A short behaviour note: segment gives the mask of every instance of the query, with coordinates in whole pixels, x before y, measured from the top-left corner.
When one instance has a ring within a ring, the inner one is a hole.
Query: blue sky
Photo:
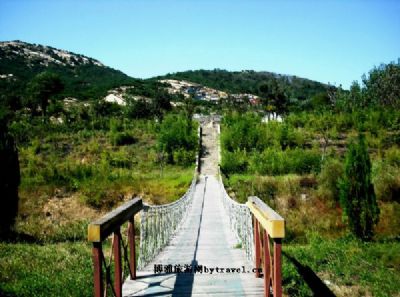
[[[48,0],[0,0],[0,41],[20,39],[27,42],[44,44],[93,57],[110,66],[135,77],[145,78],[166,73],[192,69],[263,70],[296,75],[320,81],[341,84],[346,88],[374,66],[396,60],[400,57],[400,1],[355,1],[336,0],[326,1],[208,0],[143,0],[139,1],[97,0],[56,1]]]

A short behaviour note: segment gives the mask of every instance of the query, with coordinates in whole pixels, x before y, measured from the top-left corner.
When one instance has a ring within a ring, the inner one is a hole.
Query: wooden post
[[[128,227],[128,238],[129,242],[130,260],[130,276],[131,280],[137,279],[136,278],[136,262],[135,243],[135,233],[134,218],[133,218],[129,220]]]
[[[257,278],[260,277],[260,273],[259,271],[261,259],[260,258],[260,246],[259,229],[259,225],[258,221],[255,216],[253,216],[254,222],[254,231],[255,257],[255,262],[256,276]]]
[[[274,297],[281,297],[282,295],[281,271],[281,265],[282,267],[281,258],[281,249],[282,239],[280,238],[275,238],[274,241],[274,262],[273,277],[274,275],[273,287]]]
[[[116,295],[116,297],[122,297],[122,273],[121,252],[121,237],[120,228],[118,228],[114,233],[114,247],[113,245],[114,251],[114,263],[115,267],[114,280],[114,288]]]
[[[271,263],[269,237],[267,231],[265,230],[263,235],[264,243],[264,291],[264,295],[265,297],[269,297],[270,295],[271,275]]]
[[[103,285],[102,261],[103,256],[102,253],[102,246],[101,242],[94,242],[93,245],[92,252],[92,256],[94,268],[94,296],[97,297],[103,297],[104,292]]]

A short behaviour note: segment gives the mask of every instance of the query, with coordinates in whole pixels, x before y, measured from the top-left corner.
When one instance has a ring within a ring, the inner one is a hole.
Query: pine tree
[[[369,240],[372,238],[374,225],[376,225],[379,219],[379,208],[376,201],[376,197],[371,179],[371,162],[368,153],[367,146],[365,142],[365,136],[360,132],[358,138],[358,143],[350,142],[346,158],[344,176],[340,183],[340,201],[345,215],[347,216],[350,229],[354,235],[363,240]]]

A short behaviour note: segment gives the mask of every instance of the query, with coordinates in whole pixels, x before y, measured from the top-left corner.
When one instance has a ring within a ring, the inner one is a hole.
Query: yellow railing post
[[[284,219],[277,213],[258,198],[256,197],[249,197],[248,202],[245,204],[249,207],[254,219],[254,232],[256,269],[258,268],[260,256],[260,244],[259,235],[261,228],[263,231],[263,253],[264,295],[266,296],[270,296],[270,292],[271,282],[272,282],[273,297],[282,297],[282,281],[281,277],[282,273],[281,250],[282,246],[282,240],[285,235],[285,226]],[[273,257],[271,257],[270,238],[273,240]],[[259,277],[258,272],[255,277]]]

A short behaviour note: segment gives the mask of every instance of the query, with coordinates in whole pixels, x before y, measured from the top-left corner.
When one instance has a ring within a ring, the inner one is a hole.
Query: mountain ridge
[[[276,88],[275,83],[289,98],[304,99],[309,98],[319,93],[326,91],[330,86],[326,84],[306,78],[302,78],[294,75],[281,74],[267,71],[244,70],[240,71],[229,71],[221,69],[208,70],[200,69],[198,70],[189,70],[180,72],[170,73],[155,78],[160,79],[168,79],[185,80],[200,84],[223,91],[231,93],[249,93],[262,96],[265,95],[260,89],[261,85],[269,85],[269,89]]]
[[[37,74],[44,71],[52,72],[59,75],[65,85],[64,90],[60,96],[77,98],[81,100],[104,98],[109,90],[125,85],[135,86],[156,80],[167,79],[185,80],[232,94],[239,93],[247,93],[267,97],[267,92],[261,91],[262,85],[266,85],[269,91],[276,89],[285,94],[287,98],[304,99],[309,98],[328,89],[328,85],[312,80],[296,76],[265,71],[244,70],[240,71],[230,71],[218,69],[210,70],[202,69],[171,73],[146,79],[140,79],[131,77],[119,70],[106,66],[98,60],[84,55],[50,46],[25,42],[18,40],[0,42],[0,91],[5,94],[9,92],[22,96],[28,82]]]
[[[110,89],[124,85],[130,85],[136,80],[120,71],[104,65],[98,60],[81,54],[77,54],[70,51],[59,49],[49,46],[28,43],[18,40],[12,41],[4,41],[0,42],[0,90],[3,92],[16,92],[16,95],[22,95],[27,84],[33,77],[41,72],[48,71],[57,74],[61,79],[65,86],[64,90],[61,95],[65,97],[75,97],[83,100],[104,97]]]

